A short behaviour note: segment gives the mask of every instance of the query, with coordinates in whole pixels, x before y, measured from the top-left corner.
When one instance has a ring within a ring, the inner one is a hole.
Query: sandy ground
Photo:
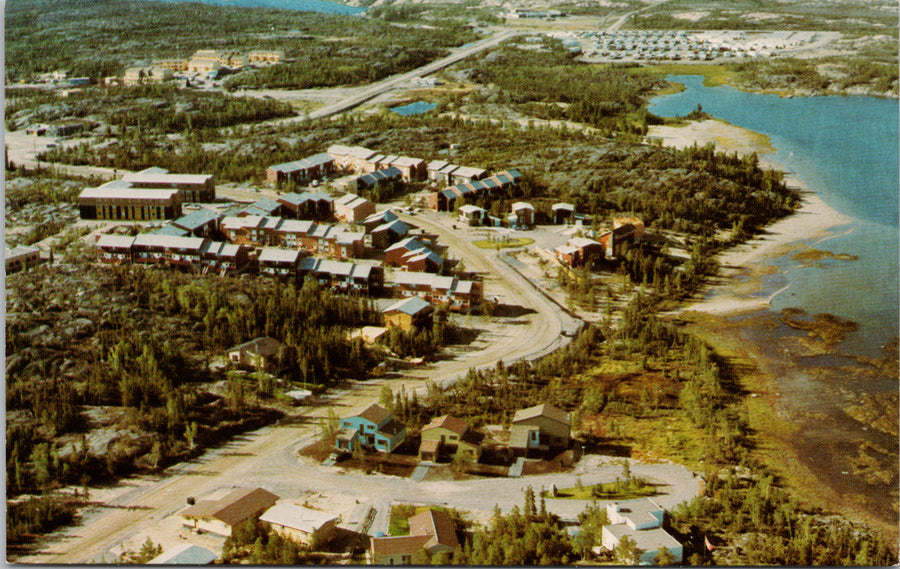
[[[788,186],[799,190],[802,194],[801,208],[795,213],[766,227],[765,233],[741,245],[728,250],[718,257],[723,269],[719,285],[738,274],[763,273],[770,269],[763,266],[764,260],[784,253],[800,241],[826,237],[831,229],[852,222],[850,218],[833,209],[794,176],[786,175],[785,180]],[[769,156],[774,150],[765,136],[718,120],[695,121],[683,127],[652,126],[648,136],[660,138],[665,146],[684,148],[695,143],[702,145],[712,142],[721,150],[743,154],[757,152],[763,166],[775,169],[781,169]],[[719,286],[718,295],[689,306],[689,310],[719,314],[740,312],[758,309],[770,303],[774,295],[762,300],[745,296],[740,286],[732,284],[727,288]]]

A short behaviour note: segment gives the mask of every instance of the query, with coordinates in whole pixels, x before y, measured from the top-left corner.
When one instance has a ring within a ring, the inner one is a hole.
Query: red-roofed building
[[[450,516],[443,512],[429,509],[421,513],[409,518],[410,535],[403,536],[372,538],[369,554],[369,563],[376,565],[390,565],[427,564],[430,557],[442,552],[452,552],[459,547],[455,524]]]

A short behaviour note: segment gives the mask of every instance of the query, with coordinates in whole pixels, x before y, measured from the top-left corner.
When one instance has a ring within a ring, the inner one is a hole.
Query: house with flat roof
[[[202,500],[184,510],[179,514],[183,519],[183,524],[195,531],[213,533],[223,536],[230,536],[234,528],[252,517],[260,515],[275,504],[280,497],[261,488],[239,488],[218,499]]]
[[[629,537],[640,552],[639,559],[640,564],[654,564],[659,551],[665,546],[678,564],[683,560],[683,546],[663,528],[666,510],[650,498],[632,500],[611,502],[607,506],[607,514],[610,524],[603,526],[601,533],[601,547],[608,550],[614,550],[625,536]]]
[[[188,543],[180,543],[147,562],[152,565],[161,564],[186,565],[208,565],[218,558],[218,555],[208,549]]]
[[[283,277],[292,279],[296,279],[298,275],[299,262],[304,256],[304,252],[298,249],[286,249],[271,247],[264,247],[260,249],[258,260],[260,274],[268,276]]]
[[[370,548],[367,555],[369,565],[420,565],[427,564],[429,558],[443,552],[454,552],[459,546],[455,524],[448,514],[430,508],[409,518],[409,535],[371,538]]]
[[[133,188],[154,189],[178,189],[183,203],[194,202],[215,202],[215,183],[213,175],[203,174],[178,174],[170,173],[165,169],[157,167],[153,167],[137,172],[127,174],[120,180]]]
[[[343,145],[336,144],[329,147],[325,152],[334,159],[336,167],[343,170],[355,173],[367,173],[376,170],[376,162],[384,156],[372,150],[358,146],[350,147]]]
[[[534,224],[534,206],[526,202],[514,202],[511,207],[512,212],[509,218],[511,226],[521,228],[531,228]]]
[[[468,204],[459,208],[459,221],[471,226],[477,226],[482,225],[487,215],[486,210],[474,205]]]
[[[341,419],[340,430],[335,441],[335,445],[338,450],[351,451],[358,449],[391,452],[406,439],[406,426],[396,420],[390,412],[374,403],[358,414]]]
[[[561,225],[566,223],[573,218],[574,210],[574,205],[568,203],[560,202],[552,205],[551,208],[553,216],[553,223],[557,225]]]
[[[182,201],[178,189],[163,190],[134,188],[120,180],[115,180],[94,188],[86,188],[82,190],[77,199],[81,219],[101,219],[139,221],[173,219],[182,216]]]
[[[448,184],[459,184],[482,179],[488,175],[488,171],[484,169],[464,166],[459,166],[448,173]]]
[[[300,506],[288,501],[279,501],[260,516],[259,520],[268,524],[277,533],[298,543],[307,545],[324,544],[331,540],[337,529],[338,518],[329,513]]]

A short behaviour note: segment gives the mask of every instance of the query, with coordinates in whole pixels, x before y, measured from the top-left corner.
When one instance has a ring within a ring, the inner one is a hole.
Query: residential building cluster
[[[573,237],[566,245],[555,248],[553,252],[559,261],[572,268],[584,266],[591,267],[595,263],[605,259],[610,260],[618,259],[623,255],[626,248],[633,245],[642,239],[644,232],[644,225],[642,220],[632,217],[613,219],[613,229],[598,232],[590,230],[582,232],[593,237],[597,237],[597,241],[588,237]]]
[[[436,211],[453,211],[457,204],[470,203],[481,198],[492,198],[512,187],[518,185],[522,177],[521,173],[514,169],[500,172],[493,176],[487,178],[487,173],[479,174],[482,178],[473,178],[458,182],[443,189],[434,192],[428,196],[429,207]],[[454,181],[460,179],[452,175],[455,170],[451,170],[451,176]]]

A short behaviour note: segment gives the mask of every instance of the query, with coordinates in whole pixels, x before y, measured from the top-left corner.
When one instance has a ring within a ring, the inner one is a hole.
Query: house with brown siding
[[[395,565],[426,564],[429,558],[442,552],[453,552],[459,547],[455,524],[448,514],[435,510],[430,509],[409,518],[409,536],[373,537],[367,557],[370,565]]]
[[[183,524],[195,531],[206,531],[223,536],[230,536],[234,528],[252,517],[260,515],[274,505],[279,500],[278,496],[261,488],[238,488],[219,499],[204,500],[200,501],[186,509],[179,514],[183,519]]]
[[[358,223],[375,213],[375,205],[365,198],[352,194],[346,194],[334,201],[334,211],[335,217],[348,223]]]
[[[529,408],[518,410],[513,417],[510,433],[509,445],[514,451],[526,453],[530,450],[546,450],[552,448],[567,448],[570,440],[570,431],[571,421],[568,413],[549,404],[543,404]]]

